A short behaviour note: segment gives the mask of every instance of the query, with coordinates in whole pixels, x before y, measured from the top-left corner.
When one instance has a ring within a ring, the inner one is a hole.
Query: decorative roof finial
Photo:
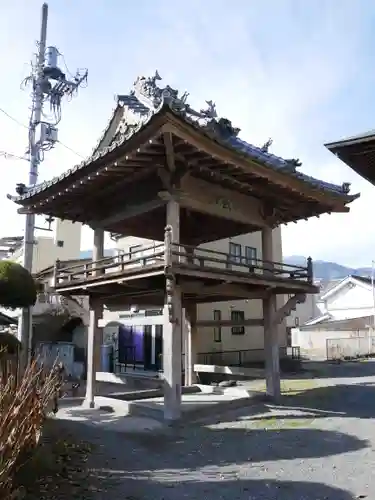
[[[292,166],[296,168],[302,166],[302,162],[298,159],[293,158],[291,159],[286,159],[285,162]]]
[[[269,138],[263,145],[260,149],[262,150],[262,152],[268,153],[269,151],[269,149],[273,143],[273,139],[271,138]]]
[[[207,109],[201,109],[200,112],[205,117],[210,119],[214,119],[218,117],[216,110],[216,104],[211,100],[207,101],[206,99]]]

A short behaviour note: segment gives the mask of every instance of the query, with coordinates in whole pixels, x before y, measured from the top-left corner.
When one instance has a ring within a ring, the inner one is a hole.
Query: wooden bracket
[[[272,322],[273,326],[279,325],[285,317],[289,316],[293,309],[294,311],[298,304],[305,302],[306,298],[306,294],[302,293],[298,293],[289,298],[287,302],[280,308],[276,311],[273,317]]]

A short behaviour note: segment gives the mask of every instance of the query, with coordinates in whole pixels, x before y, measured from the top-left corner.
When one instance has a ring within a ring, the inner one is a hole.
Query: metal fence
[[[326,354],[327,360],[340,360],[362,358],[375,356],[375,336],[363,336],[359,337],[340,338],[326,339]]]
[[[264,359],[265,353],[263,349],[253,349],[249,350],[239,350],[221,351],[202,353],[198,353],[198,363],[201,364],[225,366],[234,366],[241,367],[252,366],[255,364],[264,363]],[[299,347],[280,347],[280,358],[300,359],[300,351]]]

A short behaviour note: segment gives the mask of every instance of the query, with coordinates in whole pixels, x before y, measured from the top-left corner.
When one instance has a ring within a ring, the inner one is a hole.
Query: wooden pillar
[[[89,326],[88,325],[87,347],[87,369],[86,392],[85,399],[83,403],[84,406],[90,408],[95,408],[94,400],[96,392],[96,372],[100,370],[100,350],[102,342],[102,330],[98,325],[98,321],[102,316],[103,306],[101,302],[90,297]]]
[[[173,257],[171,254],[171,243],[179,244],[179,220],[180,216],[179,205],[175,200],[170,200],[167,205],[167,225],[165,241],[166,267],[166,291],[165,304],[163,312],[163,360],[164,382],[164,419],[171,422],[178,420],[181,415],[181,394],[182,344],[182,319],[181,290],[177,283],[173,274]]]
[[[264,338],[265,363],[266,381],[266,391],[268,395],[275,399],[280,398],[280,376],[279,353],[279,349],[278,330],[276,325],[273,325],[273,320],[276,310],[276,295],[272,293],[267,297],[263,299]],[[268,261],[264,266],[263,273],[266,275],[272,273],[273,265],[272,263],[273,259],[272,228],[264,228],[262,231],[262,260]]]
[[[194,370],[194,366],[197,362],[197,356],[198,330],[196,325],[197,313],[197,308],[196,304],[189,304],[184,310],[184,342],[185,364],[185,386],[190,386],[197,383],[197,378]]]
[[[89,322],[87,340],[87,368],[86,395],[83,405],[90,408],[94,408],[94,401],[96,390],[96,372],[101,370],[101,348],[103,337],[102,328],[99,329],[98,322],[103,316],[103,302],[98,298],[90,297],[89,304]],[[92,264],[94,276],[101,274],[101,270],[96,270],[96,262],[104,257],[104,231],[101,229],[94,229],[94,237],[92,258],[93,266]]]
[[[93,248],[92,259],[94,272],[93,270],[94,277],[104,273],[104,270],[96,269],[103,264],[95,262],[99,261],[104,258],[104,230],[100,229],[94,229],[94,234]],[[94,360],[96,368],[96,372],[101,370],[101,346],[103,342],[103,332],[102,328],[96,330],[95,344],[94,355]],[[97,310],[98,319],[103,317],[103,305],[100,307],[97,302],[96,306]]]

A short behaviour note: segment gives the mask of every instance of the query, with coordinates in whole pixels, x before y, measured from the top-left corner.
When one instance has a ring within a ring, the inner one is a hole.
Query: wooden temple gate
[[[296,169],[301,165],[297,160],[285,160],[269,153],[266,147],[257,148],[239,139],[239,131],[225,118],[217,118],[215,106],[210,101],[207,110],[195,111],[186,102],[186,95],[180,96],[171,87],[159,88],[155,78],[139,78],[131,94],[118,97],[118,105],[92,157],[65,174],[14,199],[22,207],[21,212],[34,212],[88,224],[94,230],[93,263],[64,268],[57,261],[54,276],[55,292],[68,295],[88,295],[90,299],[90,321],[87,352],[88,366],[86,405],[94,406],[95,376],[100,356],[101,335],[99,325],[104,305],[163,306],[163,355],[165,418],[173,421],[180,417],[181,389],[181,350],[183,331],[183,309],[188,322],[185,349],[188,384],[194,383],[193,367],[195,362],[198,331],[196,324],[196,307],[198,303],[243,299],[262,299],[266,367],[267,393],[276,398],[280,395],[279,353],[277,326],[306,295],[318,291],[313,282],[311,258],[305,267],[288,266],[273,260],[273,229],[282,224],[329,212],[348,212],[347,204],[357,197],[348,194],[347,185],[336,186],[305,176]],[[201,249],[200,244],[256,231],[262,234],[262,258],[251,262],[222,253]],[[123,236],[135,236],[159,242],[130,255],[104,258],[104,231]],[[277,310],[276,299],[277,295],[289,295],[288,301]]]

